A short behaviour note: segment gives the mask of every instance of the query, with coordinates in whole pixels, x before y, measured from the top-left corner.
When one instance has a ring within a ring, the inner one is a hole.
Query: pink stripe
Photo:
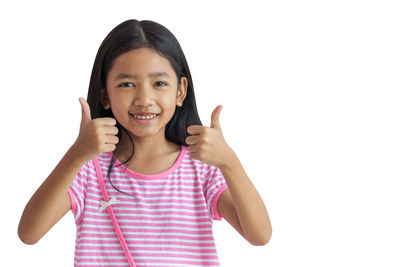
[[[211,229],[209,224],[203,223],[205,224],[193,225],[174,222],[174,223],[159,221],[161,222],[146,222],[136,221],[136,220],[132,222],[120,222],[120,223],[122,227],[127,226],[127,227],[132,226],[137,226],[142,227],[140,226],[157,227],[168,227],[168,226],[177,228],[182,227],[188,228],[191,227],[198,229],[199,228]],[[80,227],[84,227],[85,229],[90,226],[112,226],[112,222],[106,221],[86,221],[84,225],[80,225]],[[209,220],[203,218],[203,222],[209,222]],[[124,217],[118,217],[122,220],[123,219],[127,219]],[[202,222],[200,221],[195,221],[198,222]],[[89,217],[92,218],[93,220],[93,217]],[[129,216],[128,219],[129,221]]]
[[[199,184],[197,183],[187,183],[180,181],[179,180],[179,184],[174,184],[173,182],[175,181],[171,180],[171,182],[167,184],[170,188],[171,190],[173,189],[177,189],[178,186],[184,186],[188,187],[199,186]],[[121,184],[117,187],[121,190],[131,190],[133,185],[134,186],[142,186],[141,183],[137,183],[133,184],[132,183],[131,181],[127,182],[122,181],[117,183]],[[147,183],[144,185],[148,186],[161,187],[166,185],[165,181],[164,183]],[[191,192],[193,192],[193,188],[181,188],[182,191]],[[109,182],[108,181],[106,185],[107,189],[115,190]],[[159,191],[159,189],[157,188],[148,188],[148,191]],[[113,184],[115,184],[115,181],[112,177]]]
[[[163,209],[161,208],[170,209],[178,209],[176,210],[171,210],[161,211],[163,210],[153,211],[137,210],[134,214],[126,215],[117,214],[123,218],[130,218],[134,215],[146,214],[153,215],[167,215],[171,217],[178,215],[188,215],[195,216],[194,219],[195,221],[200,220],[204,221],[205,218],[199,219],[201,218],[196,218],[196,215],[205,215],[207,211],[206,208],[200,207],[196,209],[196,207],[190,207],[182,204],[181,205],[174,203],[170,205],[166,204],[161,205],[157,205],[157,209]],[[144,205],[138,206],[134,204],[127,204],[119,203],[113,205],[118,209],[118,213],[128,213],[130,209],[138,208],[142,208],[154,209],[154,205]],[[104,218],[104,213],[98,213],[99,211],[98,207],[93,207],[93,205],[87,205],[86,211],[94,212],[99,215],[90,214],[91,217],[99,219]],[[202,204],[197,202],[187,203],[185,204]],[[150,203],[158,203],[156,201]],[[192,220],[187,220],[188,221],[194,221]],[[185,220],[185,218],[181,218]]]
[[[193,255],[185,255],[183,256],[178,253],[179,254],[169,253],[159,253],[145,252],[141,253],[139,252],[134,254],[138,257],[148,256],[161,257],[174,257],[178,256],[182,258],[191,259],[217,259],[217,257],[212,255],[206,255],[201,257]],[[89,252],[84,254],[86,255],[84,256],[103,256],[105,255],[101,252]],[[121,256],[125,256],[123,255],[125,254],[121,253],[109,252],[111,253],[107,253],[107,256],[112,256],[116,257]],[[162,260],[163,263],[166,260]]]
[[[207,210],[205,208],[203,209],[198,208],[198,210],[195,210],[196,207],[189,207],[185,205],[180,205],[176,203],[171,203],[170,205],[166,203],[166,204],[161,205],[157,205],[157,208],[160,209],[164,208],[167,209],[181,209],[183,210],[181,211],[154,211],[149,214],[154,214],[158,215],[165,214],[172,215],[170,214],[189,215],[205,215],[207,214]],[[120,213],[124,212],[123,209],[132,209],[136,207],[138,207],[132,204],[126,204],[120,203],[114,205],[119,208]],[[98,207],[94,208],[93,206],[87,205],[86,210],[92,212],[98,212]],[[154,208],[154,206],[146,205],[142,205],[141,208],[150,208],[148,209]],[[142,211],[138,211],[134,214],[140,213],[145,214],[150,212]],[[194,203],[189,203],[192,204],[202,204],[199,202],[192,202]],[[96,218],[103,218],[100,216]],[[185,211],[183,209],[185,209],[189,211]],[[97,216],[95,215],[90,215],[93,216]]]
[[[125,233],[124,237],[129,238],[144,238],[159,239],[163,236],[159,234],[158,233],[152,234],[133,234]],[[189,241],[212,241],[214,237],[210,236],[201,236],[195,237],[185,236],[185,240],[189,242],[190,243]],[[115,237],[115,233],[107,233],[99,232],[101,233],[92,234],[88,233],[84,236],[91,238],[89,237],[106,238],[113,238]],[[179,239],[183,237],[180,235],[175,235],[170,234],[165,236],[172,239]],[[145,231],[143,231],[143,233],[148,233]],[[183,242],[183,244],[184,244],[188,242]],[[138,232],[140,231],[136,231],[134,232]]]
[[[179,174],[181,175],[190,175],[196,173],[196,172],[201,175],[207,175],[206,170],[204,171],[197,171],[193,169],[187,169],[187,171],[180,171]],[[118,178],[126,180],[126,177],[115,173],[112,173],[111,176],[112,180],[114,178]],[[171,179],[176,178],[176,177],[178,174],[172,174],[170,178]],[[138,179],[139,184],[141,181],[142,183],[146,181],[142,179],[143,180]],[[159,178],[158,180],[165,178],[166,176]],[[122,166],[116,167],[116,164],[114,168],[119,168]],[[191,177],[190,177],[185,178],[190,180]],[[136,177],[135,175],[135,178],[139,178],[141,177]],[[149,179],[152,180],[157,180],[155,179]],[[122,169],[125,170],[125,168]]]
[[[191,266],[197,265],[200,266],[215,266],[217,262],[201,262],[203,261],[198,262],[192,261],[175,260],[170,260],[164,259],[158,260],[154,259],[153,261],[152,259],[152,263],[164,263],[179,264],[183,264]],[[125,262],[125,260],[115,259],[105,259],[89,258],[91,259],[86,259],[83,261],[93,263],[99,263],[103,262],[108,263],[120,263]],[[137,260],[138,265],[139,263],[146,264],[146,260],[140,259]],[[81,265],[80,263],[80,266],[89,266],[93,267],[94,266],[90,264],[86,265]],[[99,265],[94,265],[97,266]]]
[[[160,193],[151,193],[151,190],[152,191],[156,192],[161,190],[158,188],[150,188],[148,189],[149,193],[145,194],[146,193],[138,193],[136,192],[132,193],[136,196],[151,197],[161,197],[176,198],[187,197],[191,198],[192,197],[201,198],[202,196],[201,194],[196,192],[194,188],[188,189],[182,189],[182,191],[185,191],[189,193],[164,192]],[[108,185],[107,184],[106,189],[111,191],[110,195],[116,194],[118,192],[112,192],[116,190],[115,189],[114,187]],[[120,186],[117,188],[124,191],[128,191],[128,192],[132,190],[132,186],[128,187],[124,187]],[[98,194],[98,191],[92,189],[88,189],[88,193]],[[165,199],[166,202],[169,199]],[[192,186],[194,185],[190,185],[188,186]],[[170,188],[173,189],[175,188]]]
[[[163,245],[178,245],[183,246],[181,245],[192,247],[204,246],[205,247],[213,247],[214,245],[213,241],[200,243],[191,242],[175,241],[165,241],[159,240],[155,245],[154,241],[148,241],[144,240],[140,241],[136,241],[128,240],[127,244],[128,243],[131,245],[144,245],[146,244],[154,246]],[[119,240],[103,240],[100,242],[96,239],[84,239],[80,242],[83,244],[94,245],[100,244],[104,244],[111,245],[120,244]],[[164,246],[163,250],[166,249]],[[95,247],[98,249],[98,246]],[[212,249],[215,251],[217,250]]]
[[[115,167],[121,162],[115,161],[111,174],[111,178],[115,188],[110,184],[108,171],[113,153],[109,152],[102,154],[86,163],[77,174],[68,191],[71,201],[71,209],[75,216],[76,223],[75,266],[98,266],[104,264],[122,263],[126,266],[135,264],[146,266],[158,266],[162,263],[168,263],[172,265],[197,266],[219,266],[212,228],[212,220],[221,220],[221,216],[218,212],[218,200],[223,191],[227,188],[222,172],[215,166],[208,165],[191,157],[186,148],[182,145],[181,153],[174,164],[165,172],[155,175],[149,175],[139,174],[123,166]],[[107,211],[99,211],[100,201],[109,201],[111,197],[116,197],[120,202],[107,207]],[[131,195],[126,195],[117,191],[115,187]]]
[[[169,234],[170,233],[183,234],[188,234],[207,235],[212,235],[212,232],[208,230],[203,231],[199,231],[193,230],[195,231],[185,230],[181,230],[173,229],[175,230],[170,230]],[[135,232],[142,233],[152,233],[156,232],[157,236],[159,234],[153,229],[137,229],[133,231]],[[103,234],[105,234],[110,233],[115,234],[112,228],[108,229],[102,229],[101,228],[102,234],[96,234],[96,236],[103,236]],[[84,231],[95,231],[100,229],[88,227],[84,229],[86,230]],[[127,228],[129,229],[125,229],[128,233],[130,230],[132,231],[131,227]],[[88,234],[89,237],[92,234]],[[145,235],[148,237],[149,237],[149,235]],[[168,237],[170,236],[172,235],[168,235]]]
[[[137,227],[142,227],[146,226],[150,228],[168,227],[168,226],[177,228],[181,228],[185,227],[187,228],[192,226],[186,224],[172,223],[174,224],[168,223],[142,223],[138,222],[136,223],[121,223],[121,229],[125,229],[127,231],[134,227],[139,226]],[[193,229],[204,228],[212,233],[211,232],[209,225],[205,224],[203,225],[199,225],[195,228]],[[82,230],[85,230],[92,229],[92,227],[87,226],[92,224],[87,223],[87,225],[83,226]],[[98,224],[98,225],[111,226],[111,224],[103,222],[99,223]],[[93,227],[93,229],[98,230],[103,230],[103,228],[100,229]],[[191,231],[189,230],[181,230],[184,231]],[[159,231],[159,229],[155,230],[153,231]],[[173,230],[169,230],[167,231],[171,231]],[[138,229],[136,230],[141,230],[139,229]]]
[[[167,207],[171,207],[182,208],[186,207],[187,208],[191,208],[196,209],[196,207],[188,207],[182,204],[198,205],[203,203],[203,200],[185,200],[187,199],[179,200],[169,200],[166,198],[164,199],[157,199],[147,200],[147,204],[154,203],[163,204],[164,201],[166,206]],[[140,204],[133,201],[135,200],[129,200],[133,202],[131,203],[125,203],[115,204],[119,207],[136,207],[135,205]],[[136,194],[135,196],[139,197],[143,197],[147,196],[148,198],[148,195],[144,194]],[[115,197],[121,196],[116,193],[113,193],[109,195],[111,196],[110,197],[116,196]],[[102,200],[102,198],[93,197],[92,199],[98,201]],[[141,207],[144,207],[151,208],[155,206],[146,206],[146,204],[142,204]],[[96,191],[91,190],[88,191],[91,191],[94,195]],[[172,202],[175,201],[177,202]],[[183,205],[178,205],[181,204]]]

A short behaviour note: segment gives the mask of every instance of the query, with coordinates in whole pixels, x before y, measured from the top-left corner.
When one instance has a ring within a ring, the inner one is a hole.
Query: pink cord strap
[[[119,226],[114,213],[110,204],[109,206],[108,204],[107,209],[110,216],[115,230],[126,257],[131,267],[136,267],[131,254]],[[97,158],[93,159],[95,166],[97,175],[101,189],[104,201],[109,202],[110,200],[105,186],[103,177],[99,163]]]

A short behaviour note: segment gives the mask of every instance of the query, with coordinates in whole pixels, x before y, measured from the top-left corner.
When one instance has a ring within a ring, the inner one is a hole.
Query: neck
[[[137,160],[150,160],[172,152],[181,148],[176,144],[165,139],[165,135],[159,136],[141,137],[130,135],[133,141],[134,145],[134,155],[130,161]],[[131,141],[123,130],[121,133],[121,138],[114,153],[120,160],[124,161],[128,159],[132,151],[132,146]]]

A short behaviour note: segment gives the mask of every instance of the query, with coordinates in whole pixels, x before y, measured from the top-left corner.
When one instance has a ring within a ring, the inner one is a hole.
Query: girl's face
[[[125,53],[114,59],[112,67],[107,76],[107,97],[102,89],[102,101],[105,109],[111,108],[116,120],[126,129],[130,132],[133,139],[158,135],[161,138],[165,138],[165,127],[172,117],[174,113],[176,106],[181,106],[186,95],[187,87],[187,81],[186,77],[182,77],[179,89],[175,72],[167,59],[162,57],[156,52],[148,48],[139,48]],[[158,114],[155,119],[145,121],[134,118],[133,114],[138,113],[149,113]]]

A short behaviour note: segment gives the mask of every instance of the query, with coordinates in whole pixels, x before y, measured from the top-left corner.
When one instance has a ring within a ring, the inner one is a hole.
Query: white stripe
[[[203,243],[212,243],[216,240],[212,239],[208,240],[189,240],[175,239],[167,238],[169,239],[159,238],[129,238],[125,237],[125,240],[128,241],[134,242],[145,241],[147,242],[152,241],[156,244],[161,241],[166,241],[170,242],[174,241],[176,242],[180,242],[197,245]],[[99,245],[99,243],[100,239],[93,239],[93,237],[86,237],[84,236],[77,239],[80,241],[80,245],[83,240],[87,240],[87,241],[91,240],[94,242],[98,242],[96,243],[90,243],[94,245]],[[116,236],[115,238],[111,237],[107,238],[108,237],[103,237],[102,236],[101,241],[110,241],[119,242],[119,240]],[[187,248],[191,248],[191,246],[187,244]],[[141,244],[136,244],[136,246],[141,246]]]
[[[152,188],[153,189],[159,189],[159,191],[157,191],[145,192],[148,194],[156,194],[164,193],[167,191],[164,189],[171,189],[166,192],[171,193],[192,194],[190,193],[200,194],[200,192],[201,188],[194,184],[192,185],[170,185],[166,184],[158,186],[152,185],[145,185],[145,186],[134,184],[136,185],[124,184],[116,183],[116,182],[113,178],[113,185],[117,187],[118,189],[122,189],[119,187],[124,187],[124,191],[134,192],[140,194],[144,194],[143,190],[141,191],[139,190],[143,188],[148,189]],[[90,180],[88,190],[89,188],[92,190],[97,192],[101,192],[101,190],[98,186],[98,183],[93,180]],[[111,183],[107,180],[105,184],[108,189],[116,190],[112,187]],[[130,187],[136,187],[140,189],[138,190],[134,189],[134,190],[125,189]],[[181,189],[188,189],[193,190],[194,188],[194,191],[184,191]]]
[[[165,232],[161,233],[156,231],[152,232],[134,231],[137,230],[136,226],[133,230],[133,228],[125,227],[125,230],[123,230],[124,235],[125,234],[129,234],[134,235],[134,234],[141,235],[153,235],[172,236],[193,237],[193,238],[198,237],[213,237],[212,231],[210,234],[195,234],[185,233]],[[94,231],[84,230],[85,231],[81,231],[81,233],[90,234],[99,234],[99,232],[98,231]],[[101,234],[115,234],[115,231],[110,229],[110,231],[102,231]],[[153,228],[146,228],[149,230],[153,230]],[[121,227],[121,230],[124,229],[124,227]]]
[[[142,214],[122,213],[117,213],[116,217],[120,216],[130,218],[128,219],[118,219],[118,221],[124,221],[131,222],[135,220],[139,220],[139,219],[135,219],[141,217],[148,218],[148,220],[142,219],[141,218],[139,222],[143,222],[147,221],[153,223],[157,221],[163,222],[159,219],[164,219],[169,223],[173,221],[175,221],[178,223],[183,223],[187,224],[191,223],[187,221],[173,220],[168,219],[173,217],[175,218],[190,219],[194,219],[194,217],[189,215],[173,214],[162,214],[158,215],[154,214]],[[90,215],[97,215],[95,216],[105,215],[107,215],[103,217],[109,217],[108,213],[104,211],[102,213],[86,211],[85,210],[85,214]],[[205,219],[209,218],[209,216],[197,216],[196,219]],[[116,211],[113,208],[114,212]]]
[[[193,211],[194,210],[201,212],[205,212],[203,211],[199,211],[199,208],[205,207],[203,203],[199,204],[187,204],[176,202],[163,202],[159,203],[155,202],[156,203],[141,203],[139,204],[143,206],[148,206],[169,205],[176,205],[180,207],[179,210]],[[87,199],[86,202],[86,207],[96,209],[98,208],[99,202],[100,200],[91,199]],[[119,199],[125,202],[122,204],[131,205],[136,205],[140,203],[133,202],[135,201],[131,198],[132,197],[127,196],[128,200],[124,199],[121,198],[123,197],[118,196]],[[142,209],[146,211],[153,211],[156,209],[152,208],[147,208],[143,207]],[[127,208],[115,206],[113,207],[118,208],[126,209]]]
[[[207,229],[208,228],[197,228],[189,227],[191,228],[181,227],[170,227],[166,226],[166,227],[151,226],[150,230],[151,229],[171,230],[181,230],[192,231],[196,230],[201,231],[207,231],[207,230],[211,232],[212,230],[211,228]],[[85,223],[81,224],[84,225],[85,228],[97,228],[95,229],[100,230],[103,232],[109,230],[107,229],[112,229],[113,232],[114,230],[114,229],[113,225],[90,225]],[[135,226],[134,228],[137,229],[149,229],[149,226]],[[131,227],[130,229],[133,227],[130,226],[125,226],[123,227],[120,228],[128,227]]]
[[[122,263],[124,262],[118,263],[112,263],[100,262],[95,264],[101,264],[103,266],[129,266],[129,264],[127,263]],[[88,265],[88,262],[83,262],[79,263],[76,261],[74,261],[74,266]],[[143,266],[147,266],[145,267],[149,266],[146,264],[144,265],[135,263],[136,266],[138,267]],[[94,263],[92,262],[91,262],[92,264]]]
[[[76,256],[77,259],[83,259],[81,260],[88,259],[120,259],[127,258],[124,256]],[[200,262],[217,262],[217,260],[215,259],[202,259],[186,258],[182,258],[178,256],[173,260],[187,261]],[[133,258],[138,259],[145,259],[150,261],[153,260],[162,260],[164,259],[171,260],[171,258],[167,256],[166,257],[146,256],[136,256]]]
[[[153,249],[133,249],[134,253],[154,253],[173,254],[177,254],[191,256],[200,256],[204,255],[215,256],[215,253],[213,252],[209,253],[205,253],[199,252],[201,253],[182,251],[171,251],[167,250],[163,251],[164,250],[160,250],[156,247],[155,249],[153,245]],[[82,253],[97,253],[106,252],[103,250],[83,250],[83,249],[79,251]],[[116,250],[117,251],[113,251],[107,250],[107,253],[124,253],[122,249],[120,251]],[[165,248],[169,248],[171,247],[167,247]]]
[[[170,204],[172,200],[179,200],[176,202],[179,203],[178,201],[182,201],[182,198],[180,197],[148,197],[138,196],[136,197],[140,199],[151,200],[166,200],[165,204],[166,203]],[[204,197],[195,197],[197,198],[189,199],[195,201],[204,199]],[[88,196],[98,197],[100,195],[98,195],[91,193],[87,193],[87,197]],[[111,195],[110,193],[109,191],[109,195]],[[157,203],[160,204],[162,203]],[[118,197],[119,199],[119,196]]]
[[[190,246],[186,245],[171,245],[173,244],[167,245],[160,244],[154,243],[156,244],[142,244],[136,245],[142,247],[154,248],[155,246],[158,248],[163,248],[190,249],[196,250],[205,249],[213,250],[217,251],[215,246],[211,246],[197,245],[199,246],[193,245]],[[117,248],[122,250],[121,246],[119,242],[115,244],[110,244],[96,243],[97,248],[92,250],[88,249],[84,251],[89,251],[98,252],[103,250],[98,250],[102,247],[113,248]],[[81,243],[80,246],[93,246],[93,243]],[[111,251],[115,251],[113,250],[108,250]],[[211,253],[214,254],[216,253]]]
[[[209,220],[205,222],[201,223],[202,222],[193,222],[185,221],[185,222],[178,220],[168,220],[167,223],[174,223],[183,225],[187,225],[188,227],[192,225],[195,226],[208,226],[210,225],[210,221]],[[100,219],[86,218],[85,217],[85,221],[89,221],[97,223],[111,223],[111,219],[109,217],[105,216],[104,215],[105,220]],[[158,223],[166,223],[162,221],[161,220],[157,222],[150,220],[140,220],[136,219],[136,222],[141,223],[153,223],[151,224]],[[131,223],[135,220],[129,219],[119,219],[118,222],[122,222]],[[187,228],[190,229],[194,229],[192,228]]]

